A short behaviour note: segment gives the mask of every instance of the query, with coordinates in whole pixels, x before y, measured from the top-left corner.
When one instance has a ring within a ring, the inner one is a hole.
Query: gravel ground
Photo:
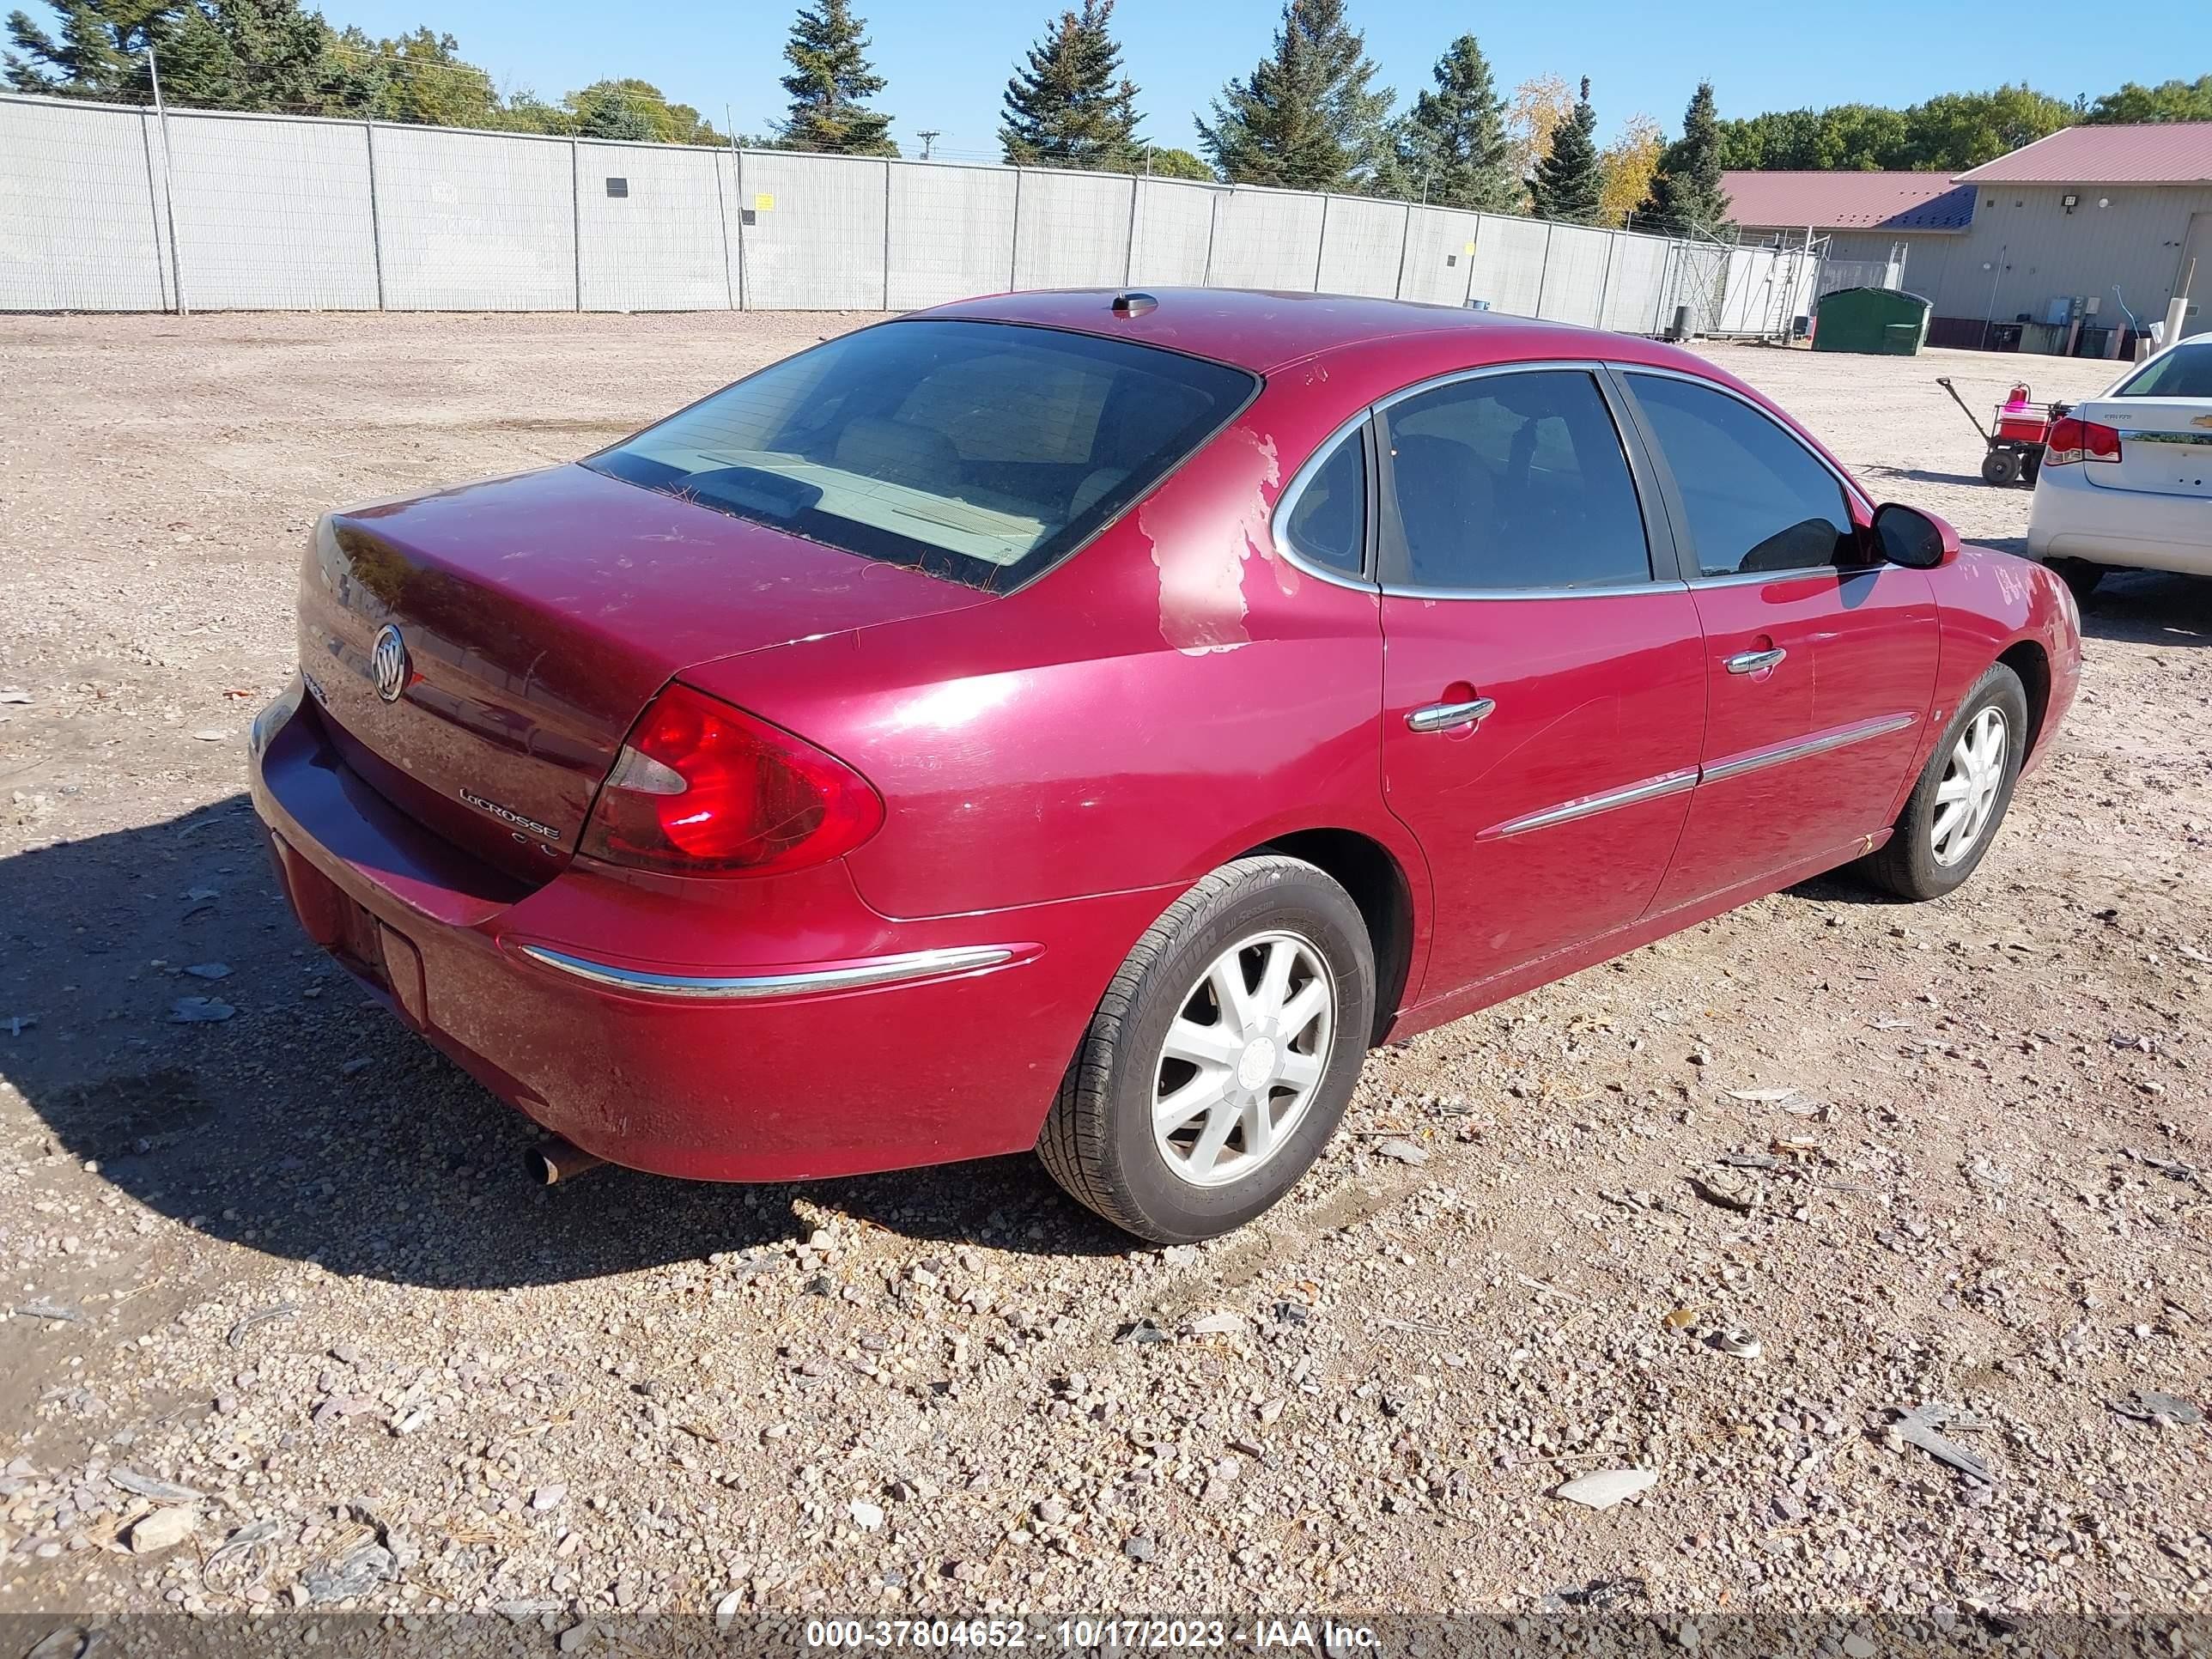
[[[2208,1602],[2208,1363],[2207,985],[2212,965],[2209,590],[2164,577],[2117,580],[2090,607],[2084,695],[1972,884],[1937,905],[1890,905],[1843,877],[1814,883],[1371,1058],[1342,1134],[1290,1203],[1202,1249],[1137,1250],[1066,1201],[1028,1159],[799,1188],[713,1188],[613,1171],[551,1193],[521,1179],[528,1127],[363,1000],[299,934],[276,897],[240,787],[243,728],[293,667],[291,592],[301,537],[323,507],[569,458],[857,316],[0,318],[0,1613],[355,1606],[380,1612],[503,1611],[526,1633],[665,1610],[812,1612],[1446,1609],[1510,1613],[1610,1601],[1669,1616],[2185,1613]],[[1723,348],[1714,355],[1796,409],[1877,492],[1934,506],[1971,538],[2019,549],[2029,495],[1978,483],[1979,448],[1935,374],[1993,402],[2016,367],[2047,397],[2094,391],[2108,367],[1936,353],[1913,362]],[[1571,1477],[1638,1468],[1655,1484],[1601,1511],[1556,1495]]]

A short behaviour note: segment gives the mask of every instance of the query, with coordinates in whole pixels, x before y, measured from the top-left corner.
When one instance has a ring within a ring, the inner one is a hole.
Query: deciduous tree
[[[1613,226],[1623,226],[1647,196],[1664,145],[1664,132],[1654,118],[1640,112],[1628,118],[1617,137],[1600,153],[1601,180],[1598,222]]]

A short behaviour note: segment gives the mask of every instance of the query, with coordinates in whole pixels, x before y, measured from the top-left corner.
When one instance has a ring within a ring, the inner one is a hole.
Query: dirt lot
[[[854,316],[0,319],[0,1612],[357,1605],[381,1611],[501,1610],[528,1632],[662,1611],[1531,1610],[1606,1602],[1674,1615],[2203,1610],[2212,1586],[2212,1431],[2134,1404],[2138,1389],[2209,1403],[2208,977],[2212,975],[2212,596],[2179,580],[2126,578],[2093,603],[2083,698],[1972,886],[1933,907],[1889,905],[1843,877],[1811,884],[1371,1059],[1343,1134],[1291,1204],[1248,1231],[1200,1250],[1138,1250],[1069,1205],[1028,1160],[799,1188],[695,1188],[615,1171],[550,1194],[520,1178],[528,1127],[362,1000],[300,936],[277,900],[241,790],[241,733],[292,668],[291,590],[301,537],[323,507],[569,458]],[[2023,366],[2045,397],[2094,390],[2107,368],[1939,353],[1911,363],[1732,349],[1717,355],[1798,410],[1878,492],[1935,506],[1972,538],[2019,549],[2029,496],[1978,482],[1978,445],[1931,380],[1948,371],[1987,401]],[[1600,1513],[1551,1495],[1567,1476],[1633,1467],[1657,1476],[1649,1492]],[[1924,1404],[1990,1477],[1972,1480],[1901,1437],[1892,1413]],[[1746,1210],[1701,1200],[1688,1179],[1732,1152],[1773,1158],[1734,1172]],[[184,998],[216,998],[233,1018],[179,1022]]]

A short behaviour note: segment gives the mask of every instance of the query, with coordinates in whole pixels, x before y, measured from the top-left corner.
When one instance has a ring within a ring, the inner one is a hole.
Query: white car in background
[[[2027,538],[2030,552],[2063,578],[2078,598],[2087,597],[2108,568],[2141,568],[2212,575],[2212,333],[2186,337],[2133,368],[2108,392],[2075,405],[2053,424],[2034,489]]]

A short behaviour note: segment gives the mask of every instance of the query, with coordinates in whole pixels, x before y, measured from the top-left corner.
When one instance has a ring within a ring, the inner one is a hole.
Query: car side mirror
[[[1907,568],[1930,569],[1954,562],[1959,556],[1961,544],[1955,530],[1942,518],[1905,504],[1893,502],[1879,507],[1872,520],[1873,538],[1882,559]]]

